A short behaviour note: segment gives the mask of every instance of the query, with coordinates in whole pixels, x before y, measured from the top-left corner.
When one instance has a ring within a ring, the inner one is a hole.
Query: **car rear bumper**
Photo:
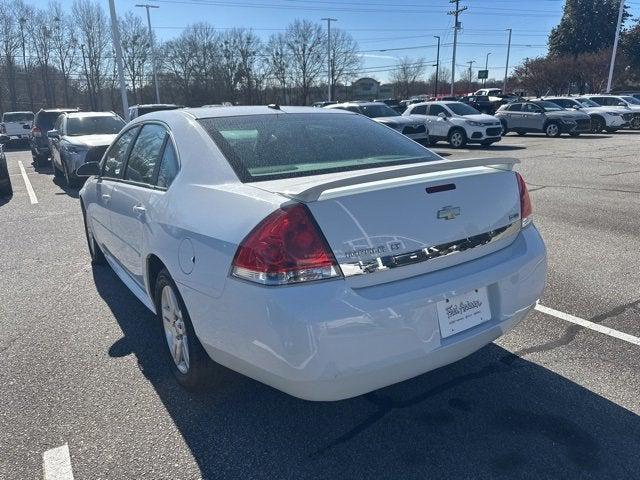
[[[345,279],[286,287],[261,287],[234,279],[229,279],[221,296],[216,299],[179,283],[199,338],[209,355],[218,363],[297,397],[310,400],[329,401],[349,398],[408,379],[463,358],[499,337],[525,317],[543,292],[546,275],[546,253],[544,243],[533,225],[522,230],[511,245],[494,253],[457,266],[389,283],[353,289]],[[486,286],[491,312],[491,320],[446,338],[441,337],[436,304],[443,299]]]

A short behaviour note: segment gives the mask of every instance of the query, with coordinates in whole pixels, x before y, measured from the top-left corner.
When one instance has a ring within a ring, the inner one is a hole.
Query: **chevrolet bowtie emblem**
[[[460,215],[460,207],[446,206],[437,212],[437,219],[452,220],[456,218],[456,217]]]

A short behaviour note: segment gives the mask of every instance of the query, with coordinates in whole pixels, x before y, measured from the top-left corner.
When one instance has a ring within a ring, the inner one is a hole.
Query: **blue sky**
[[[164,39],[179,35],[181,29],[190,24],[205,20],[217,28],[247,27],[252,29],[262,38],[285,28],[288,23],[300,17],[315,21],[328,16],[339,19],[332,25],[349,31],[358,42],[367,75],[385,81],[397,57],[423,58],[434,63],[436,58],[436,34],[441,37],[441,65],[451,68],[453,18],[445,13],[454,7],[447,0],[198,0],[144,0],[161,7],[152,11],[152,21],[157,35]],[[548,32],[558,23],[561,17],[564,0],[461,0],[460,5],[469,7],[460,17],[461,27],[456,65],[458,79],[469,61],[475,60],[474,71],[483,66],[489,53],[489,78],[503,78],[506,58],[507,28],[513,28],[510,66],[516,65],[525,58],[545,54]],[[134,7],[142,0],[115,0],[118,13],[122,14],[128,10],[136,10],[143,16],[144,9]],[[640,0],[626,0],[634,17],[640,15]],[[36,4],[46,4],[46,0],[36,0]],[[427,75],[431,73],[432,67],[428,68]]]

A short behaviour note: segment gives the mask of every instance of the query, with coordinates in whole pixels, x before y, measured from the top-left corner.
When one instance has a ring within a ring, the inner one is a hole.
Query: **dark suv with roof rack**
[[[38,166],[43,166],[48,160],[50,156],[50,147],[47,135],[48,131],[53,129],[57,118],[63,113],[80,111],[78,108],[57,108],[53,109],[42,109],[38,111],[34,119],[33,124],[29,138],[30,147],[34,164]]]

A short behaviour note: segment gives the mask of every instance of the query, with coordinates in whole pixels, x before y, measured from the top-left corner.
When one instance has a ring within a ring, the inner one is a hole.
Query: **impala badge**
[[[460,215],[460,207],[446,206],[437,212],[437,219],[452,220],[456,218],[456,217]]]

